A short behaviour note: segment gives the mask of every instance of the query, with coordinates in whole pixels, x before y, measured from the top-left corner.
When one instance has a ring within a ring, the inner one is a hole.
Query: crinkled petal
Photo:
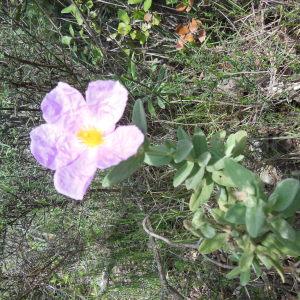
[[[54,176],[54,185],[57,191],[62,194],[76,200],[82,200],[93,178],[97,168],[96,163],[96,151],[90,150],[86,150],[74,161],[70,164],[64,167],[57,169]]]
[[[60,81],[57,86],[51,91],[46,95],[41,104],[41,107],[45,121],[49,123],[53,123],[57,121],[64,113],[68,112],[72,112],[83,106],[86,106],[86,103],[83,97],[79,91],[67,84]]]
[[[105,137],[105,141],[104,145],[100,147],[98,151],[97,164],[98,168],[103,169],[119,164],[121,161],[126,160],[130,157],[136,154],[139,148],[144,140],[144,136],[142,132],[134,125],[130,125],[128,126],[120,126],[112,133]]]
[[[78,131],[93,128],[100,130],[104,134],[110,133],[115,129],[115,125],[106,122],[100,119],[97,119],[96,117],[87,106],[85,106],[80,108],[75,111],[65,113],[55,124],[55,125],[61,129],[61,132],[65,132],[66,134],[71,135],[71,134],[76,135]]]
[[[63,134],[62,133],[59,128],[52,124],[42,124],[31,131],[30,135],[31,141],[30,148],[33,155],[39,163],[45,167],[49,168],[53,170],[68,164],[74,160],[85,150],[85,146],[80,143],[76,137]]]
[[[126,89],[120,82],[111,80],[104,81],[102,80],[90,82],[86,92],[86,100],[92,112],[101,120],[105,122],[113,125],[117,123],[122,116],[127,102],[128,97],[128,93]]]

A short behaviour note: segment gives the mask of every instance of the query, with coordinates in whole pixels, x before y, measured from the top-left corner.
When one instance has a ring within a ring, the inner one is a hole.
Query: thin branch
[[[153,236],[149,234],[149,239],[150,245],[154,253],[154,257],[156,262],[159,275],[160,281],[164,289],[168,291],[168,293],[172,295],[173,296],[175,300],[181,300],[186,298],[182,295],[174,288],[168,283],[164,269],[161,257],[155,240]],[[152,229],[152,227],[149,219],[145,217],[145,226],[147,225],[148,227]]]
[[[167,244],[172,247],[183,249],[189,248],[190,249],[198,249],[199,245],[198,243],[191,244],[179,243],[175,243],[170,240],[167,238],[159,235],[150,230],[147,226],[147,224],[149,220],[149,216],[146,216],[143,221],[142,223],[144,231],[149,235],[155,238],[163,241]]]
[[[154,238],[161,240],[170,246],[175,248],[184,249],[197,249],[199,248],[199,244],[198,242],[193,244],[177,243],[172,242],[172,241],[167,238],[157,234],[152,231],[154,230],[149,229],[149,225],[147,228],[147,225],[149,221],[149,216],[146,216],[143,221],[142,224],[143,228],[146,233]],[[203,258],[217,266],[226,269],[234,269],[234,266],[227,265],[214,260],[203,254],[200,254],[204,257]]]

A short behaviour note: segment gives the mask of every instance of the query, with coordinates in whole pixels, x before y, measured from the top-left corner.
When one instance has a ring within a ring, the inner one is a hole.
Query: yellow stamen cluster
[[[90,147],[94,147],[99,145],[103,143],[104,142],[104,138],[102,132],[94,128],[92,128],[85,130],[83,129],[79,130],[77,134],[78,139],[86,145]]]

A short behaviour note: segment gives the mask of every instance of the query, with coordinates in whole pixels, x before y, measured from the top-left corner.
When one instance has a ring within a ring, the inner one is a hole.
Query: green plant
[[[62,44],[68,46],[76,55],[80,55],[84,59],[91,62],[93,65],[97,65],[101,61],[103,57],[103,53],[101,49],[98,44],[88,39],[87,33],[88,35],[92,29],[94,34],[100,34],[101,31],[99,26],[95,19],[97,15],[96,10],[94,10],[94,4],[92,0],[78,0],[73,2],[68,6],[61,10],[61,14],[68,14],[72,15],[76,22],[76,26],[73,26],[71,22],[68,27],[68,35],[62,35],[61,40]],[[83,51],[79,51],[82,47],[79,43],[84,43]]]
[[[150,35],[150,31],[153,26],[158,26],[160,23],[160,17],[157,13],[153,12],[150,13],[149,11],[152,5],[152,0],[141,1],[139,0],[138,1],[128,0],[128,4],[132,4],[136,6],[128,11],[121,9],[118,10],[118,16],[119,24],[118,22],[117,32],[111,35],[111,38],[116,38],[121,37],[121,39],[127,36],[134,40],[138,41],[142,45],[144,45],[148,39]]]
[[[103,180],[104,186],[109,186],[118,182],[129,176],[141,166],[143,162],[151,166],[157,167],[167,165],[177,170],[172,180],[175,188],[184,184],[187,190],[192,191],[188,207],[193,214],[191,220],[185,220],[184,227],[199,239],[199,253],[206,254],[222,249],[228,253],[230,258],[235,265],[226,276],[231,279],[239,276],[241,285],[246,285],[251,279],[252,268],[258,277],[262,274],[262,267],[269,269],[274,266],[284,283],[284,272],[280,261],[288,256],[298,257],[300,253],[300,232],[293,228],[293,222],[296,212],[300,207],[300,182],[295,179],[286,179],[278,183],[273,192],[268,196],[264,190],[261,180],[252,172],[240,164],[244,157],[243,153],[246,146],[247,135],[245,131],[239,131],[226,137],[226,131],[216,132],[208,139],[200,129],[196,129],[191,137],[183,128],[178,128],[176,142],[169,141],[159,145],[150,145],[149,141],[145,142],[143,149],[135,156],[112,169]],[[133,121],[145,134],[147,129],[145,114],[141,101],[136,101],[133,111]],[[213,202],[209,206],[205,205],[209,201]]]

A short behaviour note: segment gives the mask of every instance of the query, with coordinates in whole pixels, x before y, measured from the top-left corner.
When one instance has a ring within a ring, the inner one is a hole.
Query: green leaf
[[[232,181],[230,177],[226,176],[223,171],[214,171],[212,174],[212,178],[214,182],[215,182],[219,185],[227,187],[236,187],[236,184]]]
[[[258,253],[257,255],[258,257],[261,261],[266,267],[268,269],[269,269],[273,266],[276,270],[280,276],[283,283],[285,282],[284,273],[282,266],[275,260],[272,258],[266,255]]]
[[[150,34],[149,31],[140,32],[142,31],[138,32],[137,37],[137,38],[142,46],[143,45],[146,43],[146,42]]]
[[[196,190],[199,185],[201,184],[205,171],[205,167],[201,167],[194,175],[187,179],[185,183],[186,187],[188,190],[192,189]]]
[[[136,155],[131,157],[127,160],[122,162],[116,166],[112,168],[109,172],[104,178],[102,182],[102,186],[105,187],[109,187],[118,183],[132,175],[134,172],[138,170],[142,163],[144,158],[144,155],[138,154]]]
[[[211,154],[209,152],[205,152],[201,154],[197,159],[198,163],[202,166],[207,166],[207,165],[209,162],[211,158]]]
[[[136,64],[134,60],[134,51],[131,56],[129,64],[129,68],[128,70],[130,75],[133,80],[137,80],[137,69]]]
[[[212,156],[216,159],[221,158],[225,155],[225,149],[224,140],[226,136],[226,132],[225,131],[222,131],[215,133],[211,136],[210,141],[210,147]]]
[[[224,163],[225,169],[224,167],[224,172],[232,181],[235,185],[236,186],[242,189],[242,188],[247,187],[252,187],[256,185],[258,185],[258,179],[255,175],[255,174],[231,159],[225,159]]]
[[[273,259],[271,259],[271,260],[273,266],[276,270],[280,277],[281,277],[282,283],[285,283],[284,271],[282,266],[279,263],[279,262]]]
[[[192,225],[197,229],[198,229],[205,223],[204,214],[202,210],[201,209],[197,209],[193,216],[192,223]]]
[[[262,275],[262,271],[260,266],[256,259],[254,259],[252,265],[255,272],[258,277]]]
[[[72,37],[76,36],[75,35],[74,30],[71,24],[69,26],[69,31]]]
[[[153,14],[152,19],[152,25],[154,26],[158,26],[159,25],[161,21],[161,17],[159,15],[155,14]]]
[[[286,255],[293,256],[295,257],[300,256],[300,232],[298,231],[296,231],[296,236],[295,241],[291,241],[289,240],[283,239],[280,237],[276,236],[276,245],[279,250]]]
[[[88,0],[85,4],[89,9],[93,8],[94,5],[92,0]]]
[[[61,11],[62,14],[73,13],[77,10],[77,7],[73,4],[69,5],[68,7],[66,7],[62,10]]]
[[[134,10],[132,14],[132,16],[134,20],[138,20],[142,21],[144,20],[145,12],[142,10]]]
[[[198,250],[199,250],[200,253],[204,254],[208,254],[217,250],[221,249],[222,247],[225,243],[227,239],[227,234],[223,233],[218,233],[220,234],[216,234],[213,238],[209,239],[204,239],[201,243]]]
[[[202,154],[206,152],[207,152],[208,148],[207,144],[206,137],[202,130],[198,129],[196,129],[194,134],[192,138],[193,145],[194,147],[195,157],[199,157]]]
[[[213,191],[214,185],[214,184],[210,177],[208,176],[207,176],[203,179],[202,184],[191,196],[189,204],[189,207],[191,211],[195,211],[203,204],[208,201]]]
[[[250,279],[250,271],[249,269],[245,271],[243,271],[240,275],[240,282],[241,286],[245,286],[249,283]]]
[[[191,222],[188,220],[184,220],[183,223],[184,227],[194,235],[198,237],[202,237],[202,235],[200,231],[201,230],[199,230],[193,226],[192,222]]]
[[[256,206],[246,208],[246,213],[245,217],[246,225],[247,230],[251,237],[255,238],[258,237],[262,230],[263,226],[264,226],[266,217],[263,210],[263,201],[259,200]]]
[[[267,256],[263,254],[259,253],[257,253],[257,256],[262,263],[264,264],[267,269],[270,269],[272,267],[272,263],[271,258],[270,258]]]
[[[224,216],[225,212],[218,208],[213,208],[213,210],[212,208],[210,212],[211,214],[211,215],[215,221],[221,224],[226,224],[227,226],[228,222],[224,219]]]
[[[173,186],[176,187],[183,183],[190,174],[194,166],[194,163],[189,161],[186,161],[183,166],[179,168],[179,169],[174,176],[173,182]]]
[[[143,6],[145,12],[146,12],[151,8],[152,4],[152,0],[145,0]]]
[[[83,20],[81,16],[81,14],[77,7],[76,8],[75,12],[74,10],[74,15],[78,25],[81,26],[83,24]]]
[[[157,167],[169,164],[171,162],[172,158],[170,157],[158,155],[154,153],[148,152],[146,152],[144,162],[149,165]]]
[[[125,23],[126,24],[130,24],[130,19],[126,11],[122,9],[119,9],[118,12],[118,16],[119,20]]]
[[[295,257],[300,256],[300,231],[295,231],[295,240],[293,241],[281,238],[279,235],[272,233],[268,234],[266,238],[262,241],[262,245],[269,249],[271,250],[269,251],[274,251],[274,249],[278,249],[279,253],[290,256],[294,256]]]
[[[225,277],[228,279],[230,279],[230,280],[235,278],[238,277],[241,272],[240,267],[235,267],[235,268],[228,273],[227,273]]]
[[[133,107],[132,120],[135,125],[145,134],[147,133],[147,123],[146,116],[143,104],[141,100],[139,99],[137,100],[136,100]]]
[[[153,102],[150,100],[148,100],[147,103],[147,107],[149,112],[152,117],[156,117],[157,113],[156,115],[156,111],[153,105]]]
[[[130,32],[130,36],[134,41],[136,39],[138,34],[137,30],[132,31]]]
[[[131,31],[131,27],[130,25],[123,22],[120,22],[118,26],[118,33],[124,36],[125,36]]]
[[[143,2],[143,0],[128,0],[128,4],[138,4]]]
[[[188,156],[191,152],[193,148],[193,145],[191,141],[186,139],[183,139],[178,141],[176,151],[174,155],[174,161],[177,163],[181,162],[188,157]]]
[[[283,239],[294,241],[296,236],[295,231],[291,225],[285,220],[281,218],[278,218],[270,222],[270,224],[274,232],[279,234]]]
[[[241,154],[242,154],[243,151],[246,145],[247,139],[247,132],[242,130],[234,134],[229,135],[226,142],[225,147],[225,155],[227,156],[231,156],[235,157]]]
[[[69,46],[72,40],[72,37],[68,36],[63,36],[61,40],[61,42],[65,45]]]
[[[210,172],[219,171],[223,169],[224,169],[224,164],[226,159],[225,157],[217,160],[214,159],[212,164],[211,162],[211,164],[207,166],[207,171]]]
[[[275,202],[272,208],[275,211],[281,212],[287,209],[292,206],[293,206],[294,203],[298,204],[295,206],[295,211],[299,209],[300,207],[300,185],[299,181],[295,179],[290,178],[282,181],[277,185],[274,191],[269,198],[269,201],[273,200]]]
[[[254,257],[254,256],[252,252],[244,252],[240,258],[239,261],[239,265],[242,272],[249,270],[252,264]]]
[[[144,161],[147,164],[153,166],[160,166],[165,165],[171,162],[172,158],[172,151],[168,146],[164,145],[158,145],[156,146],[152,146],[146,151]]]
[[[180,127],[177,129],[176,136],[177,134],[177,139],[180,140],[190,140],[190,137],[182,127]]]
[[[201,230],[201,231],[204,237],[208,239],[212,239],[216,234],[216,230],[209,224],[208,223],[204,223],[203,225],[198,228]]]
[[[163,100],[159,98],[157,101],[158,106],[162,109],[165,109],[166,106],[164,101]]]
[[[245,224],[246,207],[242,204],[238,203],[229,208],[225,215],[225,219],[229,222],[235,224]]]
[[[222,187],[219,186],[218,188],[217,201],[220,209],[223,209],[221,210],[225,211],[227,210],[228,200],[228,194],[226,190],[226,188]]]

